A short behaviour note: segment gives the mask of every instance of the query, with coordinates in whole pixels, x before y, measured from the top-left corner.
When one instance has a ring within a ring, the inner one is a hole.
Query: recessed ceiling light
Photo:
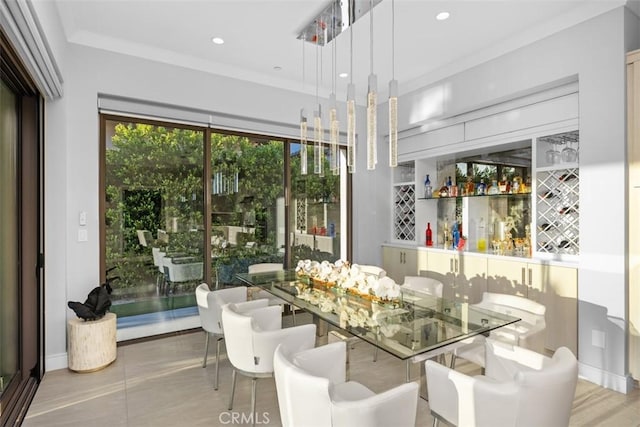
[[[219,45],[224,44],[224,40],[222,38],[218,37],[214,37],[213,39],[212,37],[212,42]]]
[[[339,74],[339,77],[342,78],[346,78],[348,77],[348,73],[344,72],[343,72]]]
[[[448,12],[442,11],[444,12],[441,12],[436,15],[436,19],[440,21],[442,21],[447,19],[450,17],[450,13]]]
[[[281,71],[282,69],[282,67],[280,66],[275,66],[272,68],[276,71]]]

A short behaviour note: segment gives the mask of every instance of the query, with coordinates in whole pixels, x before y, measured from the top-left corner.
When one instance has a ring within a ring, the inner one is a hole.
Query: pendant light
[[[355,86],[353,83],[353,25],[350,25],[349,31],[350,33],[350,82],[347,88],[347,164],[349,173],[356,173],[356,118],[355,95]]]
[[[329,103],[330,107],[329,114],[330,136],[330,164],[333,175],[339,175],[340,164],[338,154],[339,124],[335,91],[336,87],[336,63],[337,51],[336,40],[333,40],[332,49],[332,91]],[[333,32],[332,36],[335,37],[335,20],[332,21],[331,31]],[[335,3],[333,13],[335,17]]]
[[[398,126],[397,118],[398,110],[398,84],[395,78],[395,0],[392,0],[392,17],[391,34],[392,56],[391,60],[392,68],[392,78],[389,84],[389,98],[388,102],[389,114],[389,167],[397,167]]]
[[[374,170],[377,163],[377,77],[373,72],[373,0],[370,0],[370,74],[368,80],[367,109],[367,170]]]
[[[308,126],[306,114],[304,107],[300,111],[300,175],[307,175],[307,153],[308,131]],[[302,39],[302,87],[304,92],[305,78],[305,58],[304,39]]]
[[[323,165],[324,159],[323,140],[322,115],[321,105],[319,101],[318,91],[319,85],[319,54],[318,31],[320,24],[318,21],[316,24],[316,101],[318,108],[314,113],[314,174],[323,175]]]

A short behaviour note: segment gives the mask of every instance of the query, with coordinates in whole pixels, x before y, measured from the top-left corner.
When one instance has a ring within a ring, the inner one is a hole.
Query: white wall
[[[68,300],[83,301],[90,290],[99,283],[99,220],[98,216],[99,120],[97,105],[97,93],[102,93],[201,109],[297,126],[300,108],[314,106],[315,98],[255,84],[109,52],[61,42],[52,43],[52,49],[63,70],[65,85],[63,99],[47,102],[46,141],[46,254],[45,325],[47,370],[66,367],[66,320],[74,314],[65,306]],[[37,10],[44,27],[55,41],[62,39],[56,11],[37,2]],[[80,211],[87,211],[88,242],[77,242],[78,216]],[[359,133],[364,128],[363,121],[358,122]],[[359,152],[360,164],[364,161],[364,152]],[[364,116],[363,110],[359,108],[359,116]]]
[[[624,220],[625,216],[625,91],[625,37],[637,36],[638,24],[625,8],[619,8],[513,52],[401,97],[399,102],[402,114],[400,120],[405,130],[536,91],[577,75],[579,80],[581,189],[580,206],[581,210],[580,230],[581,246],[579,282],[579,353],[582,375],[595,382],[622,391],[630,390],[631,383],[626,364],[626,293]],[[604,348],[594,345],[600,337],[604,337]]]

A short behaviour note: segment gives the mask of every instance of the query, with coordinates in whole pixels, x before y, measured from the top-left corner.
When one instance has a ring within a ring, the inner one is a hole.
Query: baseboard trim
[[[628,394],[634,387],[634,381],[630,374],[623,376],[602,370],[602,369],[581,363],[579,363],[579,376],[586,380],[601,386],[621,393]]]
[[[68,366],[68,361],[67,352],[57,354],[45,356],[45,372],[62,369],[66,369]]]

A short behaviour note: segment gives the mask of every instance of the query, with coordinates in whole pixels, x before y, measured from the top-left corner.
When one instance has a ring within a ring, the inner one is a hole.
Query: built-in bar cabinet
[[[388,242],[383,245],[383,263],[388,275],[400,284],[407,275],[423,275],[436,278],[444,283],[444,297],[470,303],[478,303],[485,291],[518,295],[544,304],[546,308],[546,346],[550,351],[566,345],[577,355],[577,305],[579,241],[579,134],[577,119],[513,130],[508,138],[502,135],[446,146],[445,141],[447,137],[463,139],[472,130],[484,128],[464,125],[465,132],[435,130],[436,149],[415,150],[420,145],[417,137],[412,138],[411,147],[416,152],[401,157],[401,163],[392,173],[393,222]],[[555,117],[559,114],[577,114],[577,94],[572,94],[557,105],[549,101],[549,109],[559,108],[554,114],[539,113],[541,117]],[[426,246],[427,223],[432,231],[432,246]]]

